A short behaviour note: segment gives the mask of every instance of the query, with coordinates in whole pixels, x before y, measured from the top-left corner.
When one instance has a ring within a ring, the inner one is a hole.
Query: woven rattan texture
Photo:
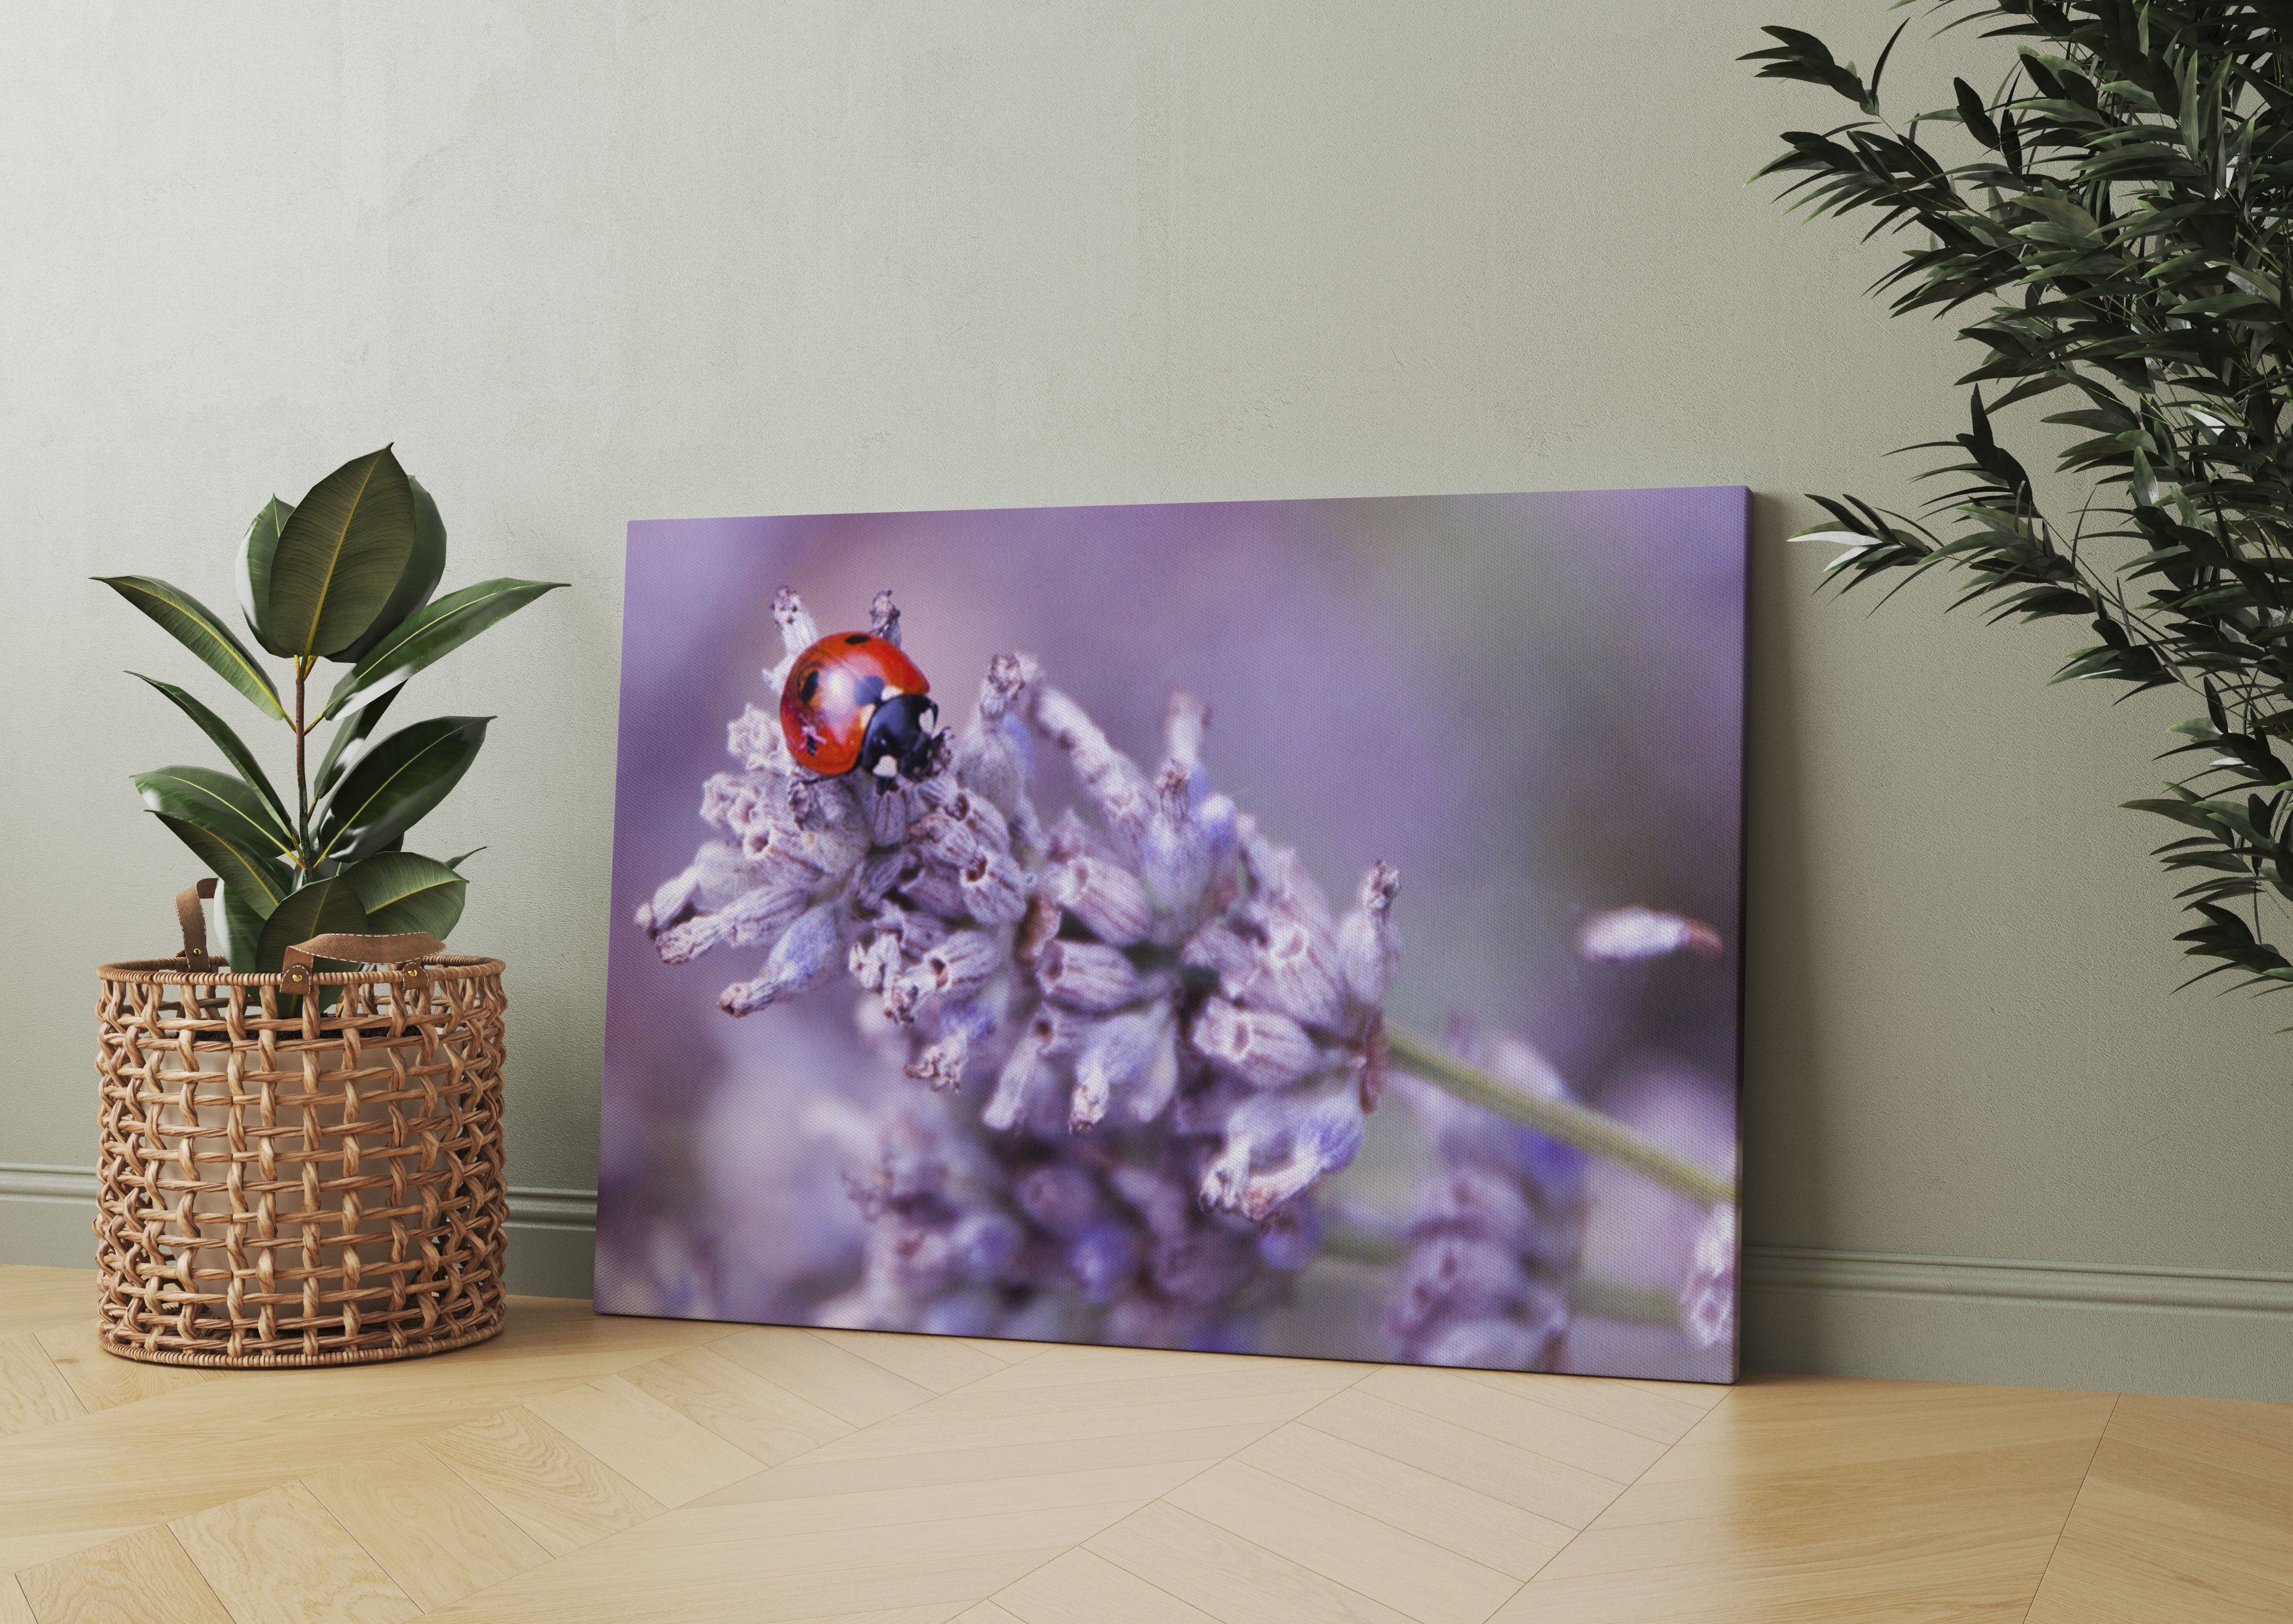
[[[503,1324],[505,1219],[502,1077],[506,1007],[499,961],[442,956],[411,969],[320,975],[316,998],[287,993],[280,977],[187,972],[181,959],[111,964],[100,970],[101,1151],[98,1234],[102,1345],[116,1354],[157,1363],[248,1368],[365,1363],[440,1352],[494,1336]]]

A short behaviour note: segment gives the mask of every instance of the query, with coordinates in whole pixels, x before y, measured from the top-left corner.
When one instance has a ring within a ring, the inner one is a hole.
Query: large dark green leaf
[[[197,824],[227,839],[242,849],[281,857],[292,852],[293,836],[256,792],[238,776],[216,769],[190,766],[175,766],[134,775],[133,779],[148,809]]]
[[[225,722],[198,699],[181,687],[131,671],[172,701],[218,746],[249,786],[255,790],[274,816],[281,830],[288,826],[291,820],[287,808],[246,744]]]
[[[312,488],[284,524],[271,563],[265,623],[274,642],[300,659],[336,654],[369,631],[404,573],[415,543],[415,512],[410,483],[388,447],[345,464]]]
[[[447,533],[436,504],[418,480],[408,475],[415,518],[414,544],[405,567],[391,596],[367,631],[332,658],[344,662],[360,662],[374,646],[429,601],[442,575],[447,556]]]
[[[343,771],[346,771],[364,752],[369,735],[402,688],[393,688],[345,719],[336,727],[311,784],[313,799],[324,800]]]
[[[257,950],[257,969],[271,974],[280,970],[285,950],[322,934],[341,933],[363,934],[369,930],[369,922],[354,889],[342,878],[318,881],[286,897],[265,919]],[[340,968],[340,962],[320,959],[317,965],[320,970]]]
[[[344,870],[341,878],[353,888],[368,914],[372,930],[380,933],[425,932],[443,941],[462,914],[468,881],[448,865],[418,854],[385,850]]]
[[[256,662],[255,657],[211,611],[191,596],[166,582],[143,576],[95,578],[113,589],[171,633],[231,685],[274,719],[285,719],[286,713],[271,681]]]
[[[380,850],[438,804],[458,782],[478,753],[491,718],[450,717],[425,721],[394,733],[371,748],[344,774],[324,808],[316,838],[320,853],[345,865]]]
[[[259,917],[266,917],[291,888],[289,872],[283,864],[261,850],[247,849],[191,821],[160,813],[155,815],[229,888],[238,888],[241,905]]]
[[[267,620],[270,581],[272,564],[282,529],[294,512],[293,506],[283,503],[274,495],[249,524],[240,545],[237,561],[237,587],[244,620],[259,644],[271,654],[283,655],[293,652],[275,644],[268,631]]]
[[[219,889],[218,922],[221,927],[221,946],[231,967],[235,972],[252,973],[257,970],[260,939],[265,914],[240,887],[225,883]]]
[[[462,589],[425,606],[381,638],[337,685],[320,713],[320,719],[350,711],[391,692],[414,674],[548,591],[567,583],[531,581],[503,578]]]

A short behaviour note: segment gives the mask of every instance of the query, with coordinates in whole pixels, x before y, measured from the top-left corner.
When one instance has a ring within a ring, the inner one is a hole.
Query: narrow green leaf
[[[293,652],[274,643],[269,632],[267,620],[270,578],[280,533],[295,509],[273,496],[250,524],[240,543],[236,569],[238,593],[243,617],[259,644],[271,654],[283,655]]]
[[[488,848],[482,846],[465,852],[453,858],[446,860],[446,865],[450,868],[458,871],[462,863]]]
[[[354,889],[369,917],[371,930],[379,933],[425,932],[444,941],[462,914],[468,881],[447,864],[414,853],[390,851],[374,855],[344,870],[340,877]]]
[[[287,719],[276,690],[252,654],[215,615],[191,596],[166,582],[143,576],[95,577],[113,589],[168,631],[251,701],[276,719]]]
[[[402,689],[394,687],[344,719],[336,728],[312,782],[313,800],[323,801],[342,773],[349,768],[365,751],[370,734]]]
[[[353,888],[339,877],[314,881],[286,897],[266,917],[257,948],[257,969],[265,974],[280,971],[286,949],[320,935],[341,932],[363,935],[369,928],[368,917]],[[321,970],[340,968],[343,962],[320,959],[317,967]]]
[[[222,751],[244,780],[261,796],[282,830],[291,825],[291,817],[280,797],[245,743],[223,720],[183,688],[132,671],[177,705]]]
[[[253,788],[233,775],[205,767],[175,766],[134,775],[133,780],[148,809],[198,824],[249,850],[280,857],[292,852],[293,836]]]
[[[393,593],[366,632],[332,658],[345,662],[361,662],[374,646],[430,601],[442,575],[447,556],[447,533],[436,504],[420,483],[409,475],[407,479],[412,499],[415,524],[413,548]]]
[[[490,718],[449,717],[427,720],[399,731],[371,748],[343,776],[325,807],[316,837],[320,855],[347,864],[382,849],[442,800],[466,770],[481,748]]]
[[[291,888],[285,867],[261,851],[245,849],[223,836],[190,821],[161,813],[155,815],[194,852],[226,888],[239,887],[242,905],[259,917],[266,917]]]
[[[314,485],[283,525],[271,564],[265,622],[278,644],[303,660],[337,654],[367,632],[394,592],[414,548],[416,524],[410,484],[388,446],[345,464]]]
[[[320,713],[320,719],[351,711],[393,690],[411,676],[544,594],[567,583],[530,581],[503,578],[465,588],[426,605],[380,640],[338,683]]]

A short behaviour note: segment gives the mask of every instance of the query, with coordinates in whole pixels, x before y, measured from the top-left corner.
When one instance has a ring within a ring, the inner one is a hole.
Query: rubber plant
[[[98,577],[160,625],[268,719],[292,733],[295,792],[290,804],[232,727],[187,689],[134,672],[188,717],[219,751],[229,767],[170,766],[133,776],[145,806],[219,879],[221,930],[233,970],[276,971],[287,946],[324,932],[425,932],[444,939],[460,917],[467,888],[459,857],[442,860],[406,849],[407,832],[451,791],[480,752],[490,717],[439,716],[377,736],[381,722],[409,678],[561,583],[496,578],[434,597],[446,564],[447,535],[435,502],[385,447],[336,468],[291,506],[273,497],[248,524],[235,562],[239,611],[257,647],[290,663],[285,690],[222,616],[182,589],[145,575]],[[344,668],[320,698],[312,685],[323,662]],[[331,723],[331,737],[312,766],[312,735]]]
[[[1898,118],[1881,102],[1880,83],[1900,25],[1866,79],[1811,34],[1777,26],[1758,74],[1828,87],[1855,111],[1835,128],[1786,133],[1786,150],[1764,167],[1811,215],[1857,215],[1911,240],[1875,287],[1896,314],[1951,314],[1981,358],[1960,381],[1970,394],[1965,431],[1911,450],[1942,453],[1924,476],[1945,488],[1915,517],[1851,497],[1815,499],[1831,517],[1808,536],[1844,547],[1828,568],[1844,588],[1943,569],[1964,582],[1957,604],[1982,604],[1998,619],[2075,619],[2093,630],[2055,678],[2100,680],[2135,691],[2178,686],[2199,711],[2165,756],[2192,759],[2161,797],[2126,803],[2184,826],[2156,855],[2191,882],[2180,895],[2196,919],[2179,938],[2207,977],[2228,971],[2264,991],[2293,983],[2293,964],[2270,938],[2293,883],[2293,75],[2279,31],[2293,5],[2214,0],[1941,0],[1942,31],[1967,26],[2004,43],[1995,88],[1955,80],[1952,105]],[[2002,411],[2040,401],[2057,440],[2071,493],[2049,511],[2003,434]]]

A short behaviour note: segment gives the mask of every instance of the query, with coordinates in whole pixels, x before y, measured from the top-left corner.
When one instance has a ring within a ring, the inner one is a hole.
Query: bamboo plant
[[[1878,284],[1894,314],[1955,314],[1981,359],[1960,381],[1970,395],[1965,431],[1913,449],[1943,453],[1925,476],[1946,490],[1916,517],[1850,498],[1815,498],[1832,516],[1809,536],[1844,547],[1829,569],[1844,586],[1946,570],[1998,619],[2075,619],[2093,629],[2056,678],[2103,680],[2135,692],[2177,686],[2198,711],[2166,755],[2195,759],[2162,797],[2126,803],[2184,826],[2156,855],[2191,882],[2180,896],[2196,920],[2179,938],[2190,955],[2265,992],[2293,983],[2293,964],[2270,938],[2293,890],[2293,778],[2283,752],[2293,734],[2293,76],[2279,29],[2293,9],[2271,0],[2168,4],[2124,0],[1943,0],[1932,12],[2005,42],[2000,80],[1989,90],[1956,79],[1951,106],[1898,118],[1881,101],[1880,84],[1900,26],[1866,79],[1812,34],[1770,27],[1759,75],[1827,86],[1856,114],[1833,129],[1786,133],[1787,150],[1764,167],[1811,215],[1858,215],[1912,240]],[[2053,512],[2043,508],[1999,413],[2043,399],[2046,424],[2075,433],[2059,464],[2077,487]]]
[[[231,725],[185,688],[134,672],[179,709],[218,750],[230,767],[169,766],[133,776],[144,804],[220,881],[222,933],[234,971],[276,971],[287,946],[324,932],[425,932],[443,940],[462,914],[467,882],[459,867],[473,852],[442,860],[406,849],[407,832],[445,798],[475,759],[491,718],[449,715],[376,735],[407,679],[561,583],[496,578],[434,597],[446,564],[447,534],[434,500],[385,448],[344,464],[291,506],[273,497],[248,524],[235,561],[239,610],[256,647],[290,664],[284,689],[222,616],[183,589],[146,575],[98,577],[161,626],[292,739],[295,784],[290,802]],[[322,662],[344,668],[329,685],[314,686]],[[330,723],[332,733],[312,763],[312,735]]]

